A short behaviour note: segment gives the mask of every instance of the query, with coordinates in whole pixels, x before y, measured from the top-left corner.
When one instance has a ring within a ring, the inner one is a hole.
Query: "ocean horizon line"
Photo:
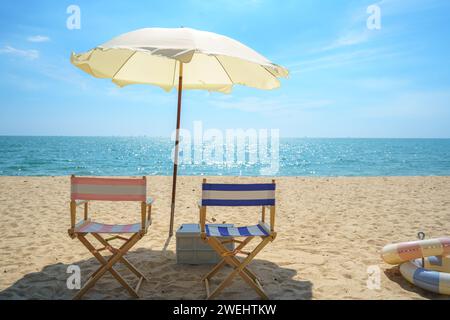
[[[150,138],[167,139],[171,139],[170,136],[148,135],[26,135],[22,135],[0,134],[0,137],[15,137],[34,138],[32,137],[41,138],[59,138],[57,137],[66,138]],[[362,137],[344,136],[340,137],[316,136],[280,136],[281,139],[362,139],[377,139],[382,140],[382,139],[405,140],[450,140],[450,137]]]

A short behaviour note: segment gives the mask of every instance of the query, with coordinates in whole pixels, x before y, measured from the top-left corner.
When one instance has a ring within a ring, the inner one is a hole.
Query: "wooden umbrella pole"
[[[177,178],[178,160],[179,142],[180,120],[181,111],[182,95],[183,70],[183,64],[184,63],[180,62],[179,72],[178,93],[177,117],[176,128],[176,136],[175,145],[174,158],[173,175],[172,188],[171,205],[170,228],[169,232],[169,236],[173,235],[174,216],[175,210],[176,186]]]

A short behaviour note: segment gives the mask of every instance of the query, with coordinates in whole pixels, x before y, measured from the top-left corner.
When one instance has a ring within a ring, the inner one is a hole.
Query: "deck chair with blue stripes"
[[[218,253],[221,258],[220,262],[207,274],[202,279],[205,283],[207,299],[214,299],[224,289],[229,286],[236,276],[240,275],[245,282],[256,291],[259,296],[263,299],[269,299],[256,275],[246,267],[267,244],[275,239],[277,233],[274,231],[275,217],[275,180],[271,183],[253,184],[217,184],[207,183],[205,178],[202,185],[202,199],[199,205],[200,211],[200,219],[201,237],[205,241]],[[207,208],[212,206],[216,207],[229,207],[258,206],[262,208],[261,215],[261,219],[256,225],[239,227],[211,225],[206,224],[206,214]],[[232,266],[233,270],[211,293],[210,286],[210,279],[220,271],[226,265]],[[250,252],[247,252],[242,249],[254,238],[258,238],[262,241]],[[231,242],[238,244],[234,250],[229,250],[225,245]],[[266,208],[270,213],[269,224],[266,223]],[[242,254],[246,257],[240,259],[236,256]]]
[[[138,178],[113,178],[79,177],[71,176],[71,200],[70,204],[71,220],[71,227],[68,231],[71,238],[77,238],[94,256],[102,264],[90,277],[73,299],[79,299],[108,271],[128,292],[133,298],[138,298],[138,292],[142,282],[147,278],[124,256],[147,232],[148,228],[151,224],[151,209],[153,200],[146,197],[146,177]],[[99,201],[135,201],[140,203],[140,218],[136,224],[106,224],[95,222],[88,217],[89,202],[94,200]],[[133,288],[127,282],[113,267],[119,261],[128,268],[138,279],[137,285]],[[103,247],[96,248],[86,238],[90,233]],[[84,207],[84,218],[76,223],[77,207]],[[113,254],[107,259],[100,253],[105,250]],[[120,247],[114,247],[111,241],[124,241]],[[110,236],[105,238],[105,234]]]

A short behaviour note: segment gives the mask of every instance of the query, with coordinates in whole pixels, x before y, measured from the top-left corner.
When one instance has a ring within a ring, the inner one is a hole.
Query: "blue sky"
[[[175,124],[176,106],[176,92],[167,93],[157,87],[138,85],[118,89],[110,80],[93,78],[70,64],[70,52],[84,52],[122,33],[144,27],[189,27],[225,34],[253,48],[274,62],[288,68],[291,74],[278,90],[264,91],[237,86],[231,95],[198,91],[185,91],[183,99],[182,127],[191,128],[194,120],[202,120],[204,128],[278,128],[282,137],[450,137],[450,1],[427,0],[339,1],[334,0],[276,1],[254,0],[220,1],[185,0],[181,1],[42,1],[6,0],[0,4],[0,135],[127,135],[169,136]],[[81,10],[81,30],[66,29],[67,6],[77,4]],[[381,10],[381,30],[369,30],[366,25],[368,5],[377,4]]]

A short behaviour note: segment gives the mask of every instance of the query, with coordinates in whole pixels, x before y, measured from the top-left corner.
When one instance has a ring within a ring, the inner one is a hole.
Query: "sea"
[[[277,146],[272,150],[268,146],[265,161],[260,160],[250,148],[244,148],[244,155],[237,156],[237,151],[228,153],[206,151],[214,158],[202,157],[203,149],[195,156],[182,157],[178,169],[178,175],[263,176],[315,176],[319,177],[348,176],[450,176],[450,139],[365,139],[343,138],[280,138]],[[0,136],[0,176],[58,176],[74,174],[79,175],[112,176],[172,175],[173,165],[172,157],[173,143],[170,138],[154,137],[112,137]],[[184,154],[190,153],[186,148]]]

